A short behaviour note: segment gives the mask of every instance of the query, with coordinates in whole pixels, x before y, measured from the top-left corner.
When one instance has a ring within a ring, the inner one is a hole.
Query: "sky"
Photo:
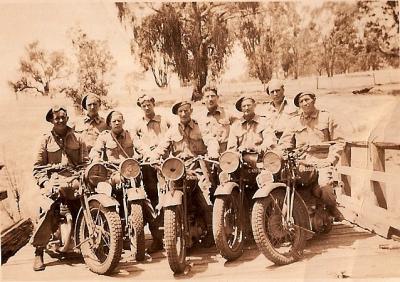
[[[72,46],[66,34],[67,30],[78,23],[88,35],[93,39],[108,40],[111,51],[117,62],[116,73],[115,79],[117,84],[120,84],[124,74],[131,72],[138,67],[130,53],[129,46],[129,38],[120,25],[116,16],[116,8],[109,2],[90,3],[66,2],[56,3],[30,2],[26,2],[6,3],[0,3],[0,34],[1,38],[0,51],[0,61],[2,65],[0,72],[1,84],[4,84],[6,80],[14,78],[17,74],[18,60],[24,53],[24,49],[27,44],[35,40],[39,40],[41,46],[49,50],[64,50],[68,54],[72,54]]]
[[[92,39],[107,40],[112,54],[117,62],[111,91],[116,95],[123,92],[125,85],[125,75],[133,71],[142,71],[137,61],[130,53],[129,46],[130,38],[119,22],[117,16],[117,10],[113,3],[109,1],[96,2],[90,1],[60,1],[56,2],[42,1],[0,1],[0,61],[2,66],[0,70],[0,92],[7,88],[7,80],[17,78],[18,60],[24,53],[24,49],[27,44],[35,40],[39,40],[41,46],[48,50],[64,50],[67,55],[73,55],[72,46],[66,34],[67,30],[78,23]],[[246,59],[240,48],[236,47],[232,58],[228,60],[228,71],[224,78],[231,78],[242,75],[245,69],[237,66],[238,62],[245,65]],[[145,75],[145,82],[140,85],[143,89],[156,87],[150,72]],[[177,88],[177,79],[174,83]],[[231,67],[233,63],[237,67]]]

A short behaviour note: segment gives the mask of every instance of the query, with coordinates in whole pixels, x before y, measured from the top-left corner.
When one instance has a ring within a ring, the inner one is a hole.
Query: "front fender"
[[[93,194],[95,195],[91,195],[88,199],[88,202],[96,201],[100,203],[103,207],[108,207],[115,206],[115,207],[119,206],[119,204],[117,200],[107,195],[103,194]]]
[[[171,192],[167,192],[164,197],[164,200],[163,207],[176,206],[182,204],[183,192],[179,190],[175,190]]]
[[[285,188],[286,190],[286,184],[277,182],[279,183],[269,183],[263,184],[263,186],[257,190],[253,197],[253,199],[263,198],[268,197],[268,196],[274,189],[281,188]]]
[[[127,188],[127,193],[128,201],[142,200],[146,199],[146,195],[147,196],[143,188],[129,188],[128,190]]]
[[[232,192],[234,188],[238,188],[240,186],[237,183],[233,182],[227,182],[218,186],[214,194],[214,196],[223,195],[230,195]]]

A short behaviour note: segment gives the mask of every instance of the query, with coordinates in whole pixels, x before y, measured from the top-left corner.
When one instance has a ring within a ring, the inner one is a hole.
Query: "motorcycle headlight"
[[[172,157],[170,158],[169,158],[162,164],[161,169],[163,175],[166,179],[167,180],[177,180],[181,178],[183,176],[185,169],[183,161],[178,158]]]
[[[264,168],[274,174],[278,172],[281,168],[281,158],[277,153],[270,151],[264,154],[263,160],[263,164]]]
[[[238,153],[234,152],[226,151],[227,152],[222,153],[219,159],[219,163],[221,170],[227,173],[231,173],[235,171],[239,166],[240,161],[240,157]]]
[[[119,169],[122,176],[129,179],[134,178],[136,178],[140,173],[140,167],[139,162],[134,159],[130,158],[129,158],[127,159],[126,159],[120,163]]]
[[[85,180],[91,188],[96,187],[99,182],[103,182],[107,181],[108,177],[108,171],[106,167],[103,164],[99,163],[95,163],[88,166],[85,171]]]

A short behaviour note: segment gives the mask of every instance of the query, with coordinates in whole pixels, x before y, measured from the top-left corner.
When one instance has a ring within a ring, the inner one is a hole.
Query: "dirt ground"
[[[335,281],[342,279],[349,281],[400,281],[400,270],[398,266],[400,259],[400,243],[381,238],[350,224],[340,224],[335,226],[330,234],[311,239],[307,244],[303,259],[298,262],[285,266],[275,266],[258,251],[255,245],[249,245],[238,260],[231,262],[226,262],[218,253],[215,248],[205,249],[193,249],[189,255],[189,267],[184,275],[174,276],[169,267],[165,252],[154,253],[152,259],[142,263],[137,263],[126,252],[114,273],[110,276],[101,276],[94,274],[87,269],[81,258],[58,260],[45,255],[46,270],[41,272],[32,271],[33,249],[30,245],[24,247],[1,268],[1,281],[89,281],[94,279],[100,281],[114,281],[126,279],[137,281],[170,281],[186,279],[206,281]]]

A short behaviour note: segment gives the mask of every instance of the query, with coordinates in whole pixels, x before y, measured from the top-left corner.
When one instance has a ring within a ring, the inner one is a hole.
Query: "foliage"
[[[201,100],[201,90],[208,80],[219,76],[223,70],[227,57],[231,51],[233,40],[227,24],[229,12],[233,5],[227,3],[197,2],[183,3],[163,3],[156,7],[149,3],[149,8],[154,12],[147,16],[140,22],[135,22],[134,13],[139,9],[136,3],[123,4],[117,3],[119,15],[122,22],[131,26],[133,25],[134,35],[140,61],[145,69],[151,69],[158,86],[163,87],[167,86],[167,72],[175,72],[183,83],[192,82],[193,86],[192,100]]]
[[[300,62],[303,56],[301,48],[302,39],[300,35],[300,17],[295,8],[295,3],[289,2],[269,2],[250,7],[255,11],[252,16],[242,17],[239,21],[239,28],[236,36],[239,40],[249,61],[250,71],[250,76],[257,78],[263,83],[267,83],[278,69],[282,68],[286,78],[289,74],[289,70],[293,70],[295,78],[297,78]]]
[[[390,64],[398,67],[399,63],[399,14],[399,5],[398,1],[363,1],[361,2],[357,2],[358,10],[358,16],[359,22],[363,29],[362,40],[363,40],[367,66],[376,69],[386,61]]]
[[[66,95],[72,99],[76,107],[79,109],[83,95],[88,92],[96,94],[101,98],[103,105],[108,107],[109,102],[106,98],[111,84],[112,71],[116,63],[110,51],[106,41],[90,39],[84,31],[79,27],[74,27],[68,32],[75,50],[75,54],[77,62],[77,86],[64,88]]]
[[[26,45],[25,52],[26,52],[25,56],[20,59],[19,64],[19,78],[15,81],[10,81],[8,82],[15,92],[16,93],[21,91],[33,89],[35,91],[45,96],[49,95],[53,87],[53,83],[67,77],[71,74],[68,61],[63,52],[59,51],[54,51],[50,52],[41,47],[38,40]],[[55,92],[59,88],[54,87]]]

